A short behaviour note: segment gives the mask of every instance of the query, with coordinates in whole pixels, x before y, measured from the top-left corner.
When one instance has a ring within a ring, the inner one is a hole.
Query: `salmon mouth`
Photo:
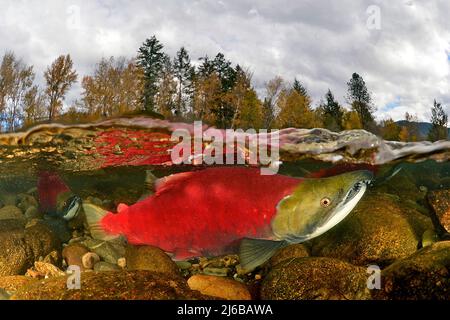
[[[342,204],[344,205],[348,203],[354,199],[361,191],[363,188],[364,190],[363,194],[368,186],[372,183],[372,180],[363,180],[355,183],[353,187],[348,191],[346,196],[345,196]]]

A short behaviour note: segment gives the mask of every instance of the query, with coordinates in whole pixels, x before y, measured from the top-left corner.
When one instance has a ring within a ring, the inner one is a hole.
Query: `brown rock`
[[[288,246],[277,251],[273,257],[270,260],[268,264],[269,267],[273,267],[282,262],[286,260],[291,260],[297,258],[308,257],[309,255],[309,251],[307,247],[303,244],[293,244]]]
[[[442,241],[430,245],[418,251],[414,254],[404,259],[397,261],[383,270],[381,274],[381,290],[372,290],[373,298],[379,299],[423,300],[450,300],[450,241]]]
[[[74,243],[69,245],[63,248],[62,255],[65,260],[67,265],[69,266],[71,265],[75,265],[80,267],[81,271],[85,270],[82,262],[82,258],[85,254],[89,252],[89,249],[85,246],[81,244],[77,243]]]
[[[27,228],[23,228],[23,224],[17,220],[0,220],[0,276],[24,274],[28,268],[32,266],[34,262],[44,258],[52,251],[61,249],[59,241],[53,233],[45,226],[38,223]]]
[[[71,290],[67,289],[67,276],[51,278],[34,282],[20,289],[10,298],[14,300],[164,300],[181,299],[185,300],[198,299],[212,299],[203,295],[196,291],[190,290],[184,278],[171,276],[167,274],[155,273],[148,271],[118,271],[116,272],[85,272],[81,274],[80,290]]]
[[[337,300],[360,299],[366,299],[371,298],[367,288],[367,274],[365,268],[356,266],[350,264],[336,259],[306,257],[308,258],[296,258],[292,260],[285,260],[272,269],[263,281],[261,288],[261,298],[271,300]]]
[[[441,224],[446,230],[448,232],[450,232],[450,190],[436,190],[428,193],[427,198],[428,202],[433,209],[437,217]]]
[[[172,275],[179,275],[179,271],[178,267],[164,251],[159,248],[151,246],[128,246],[125,253],[127,268],[129,270],[146,270],[156,272],[166,273]]]
[[[207,275],[194,275],[189,278],[187,282],[189,286],[192,290],[196,290],[205,295],[211,296],[227,300],[251,300],[251,296],[248,289],[244,284],[232,279],[217,276]]]

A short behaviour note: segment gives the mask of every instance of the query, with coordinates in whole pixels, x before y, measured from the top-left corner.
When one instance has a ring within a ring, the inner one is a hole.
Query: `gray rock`
[[[84,268],[87,269],[93,269],[96,263],[100,262],[100,258],[97,254],[92,252],[87,252],[89,253],[84,254],[82,258],[82,263]]]
[[[95,252],[101,258],[105,261],[113,264],[117,264],[118,259],[125,256],[125,246],[118,242],[108,241],[104,241],[92,239],[87,239],[82,243],[87,247],[93,252]]]
[[[94,267],[94,271],[104,272],[105,271],[117,271],[121,269],[117,266],[117,265],[102,261],[98,262],[97,262]]]

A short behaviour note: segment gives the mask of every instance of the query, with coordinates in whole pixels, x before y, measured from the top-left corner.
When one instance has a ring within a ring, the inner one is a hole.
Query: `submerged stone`
[[[67,266],[75,265],[79,267],[80,267],[81,271],[84,271],[84,267],[82,262],[82,258],[85,254],[89,252],[89,249],[85,246],[81,244],[77,243],[75,244],[71,244],[63,248],[62,255],[66,262]]]
[[[277,251],[273,257],[269,260],[268,267],[273,267],[282,262],[286,260],[291,260],[297,258],[308,257],[309,255],[309,251],[307,247],[303,244],[293,244],[288,246]]]
[[[22,224],[16,220],[2,220],[0,223],[0,276],[24,274],[28,268],[32,267],[34,262],[42,259],[54,250],[60,250],[60,241],[44,224],[37,223],[26,228],[24,228]]]
[[[95,263],[93,270],[94,268],[94,271],[104,272],[107,271],[117,271],[121,269],[117,266],[117,265],[102,261]]]
[[[281,262],[268,273],[262,283],[261,290],[261,298],[265,300],[337,300],[360,299],[370,299],[370,294],[367,288],[367,277],[366,268],[356,266],[336,259],[329,258],[325,258],[305,257],[307,258],[295,258],[291,260],[285,260]]]
[[[251,300],[251,296],[249,291],[246,286],[242,283],[235,280],[218,276],[210,275],[194,275],[189,278],[187,282],[189,286],[192,290],[196,290],[205,295],[212,296],[223,299],[230,300]]]
[[[396,262],[384,269],[381,274],[381,290],[373,290],[373,298],[378,299],[385,299],[428,300],[433,299],[446,300],[450,299],[450,241],[444,241],[435,243],[420,250],[411,256]]]
[[[179,275],[179,269],[175,262],[162,250],[159,248],[151,246],[133,246],[129,245],[126,249],[126,253],[125,255],[127,263],[127,270],[145,270],[164,273],[172,275]]]
[[[109,272],[90,272],[81,274],[80,285],[80,290],[69,290],[67,287],[67,276],[57,277],[37,281],[19,289],[11,298],[14,300],[164,300],[181,299],[185,300],[200,299],[211,299],[211,298],[189,288],[185,280],[181,277],[172,276],[165,274],[146,271],[111,271]]]
[[[95,252],[99,257],[105,261],[113,264],[117,264],[117,260],[125,256],[125,247],[123,244],[116,241],[104,241],[92,239],[88,239],[81,243],[87,247],[93,252]]]
[[[428,193],[427,198],[430,205],[433,209],[439,221],[446,231],[450,233],[450,190],[436,190]]]

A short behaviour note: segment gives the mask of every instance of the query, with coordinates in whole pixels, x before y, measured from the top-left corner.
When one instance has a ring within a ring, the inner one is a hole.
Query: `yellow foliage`
[[[280,111],[276,120],[277,126],[281,128],[291,127],[302,128],[313,128],[321,125],[317,118],[316,114],[310,107],[310,101],[309,97],[299,94],[296,90],[288,89],[283,89],[280,93],[278,100],[278,107]]]
[[[402,126],[399,135],[399,140],[405,142],[410,141],[410,136],[408,128],[406,126]]]
[[[347,111],[349,112],[345,112],[343,118],[343,126],[345,130],[360,129],[364,128],[363,127],[361,120],[357,112],[355,111]]]

